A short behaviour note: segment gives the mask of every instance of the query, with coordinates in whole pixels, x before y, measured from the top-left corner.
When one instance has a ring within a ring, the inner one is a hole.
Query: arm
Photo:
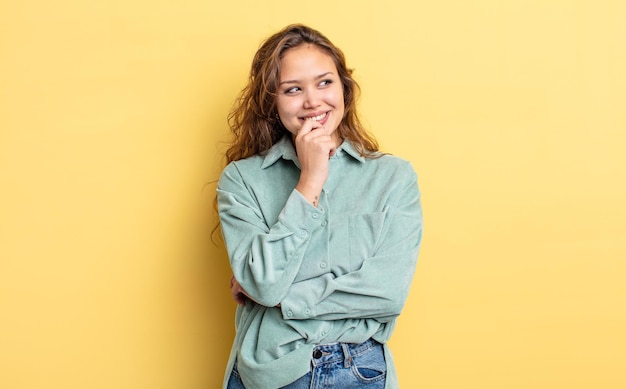
[[[295,136],[294,141],[301,166],[301,173],[296,186],[278,217],[278,222],[272,226],[268,226],[262,216],[259,204],[246,186],[236,164],[231,164],[224,170],[218,186],[218,207],[221,225],[236,283],[232,293],[238,303],[245,302],[246,297],[262,305],[275,306],[280,303],[297,274],[313,230],[321,228],[312,215],[317,205],[320,193],[328,175],[328,157],[334,153],[336,145],[331,133],[318,122],[311,120],[306,120]]]
[[[422,234],[422,212],[416,175],[411,168],[411,174],[406,185],[397,191],[397,199],[387,208],[381,239],[373,255],[365,260],[360,269],[337,277],[330,273],[316,278],[294,283],[281,303],[281,308],[285,319],[319,319],[328,320],[350,318],[374,318],[381,322],[387,322],[399,315],[408,294],[415,267]]]
[[[278,221],[273,226],[267,226],[255,198],[247,188],[236,164],[230,164],[223,172],[217,189],[219,214],[222,232],[226,245],[232,269],[236,280],[248,296],[257,303],[267,306],[276,306],[284,297],[297,274],[313,230],[320,227],[318,222],[311,217],[311,211],[316,210],[296,189],[291,193],[278,217]]]

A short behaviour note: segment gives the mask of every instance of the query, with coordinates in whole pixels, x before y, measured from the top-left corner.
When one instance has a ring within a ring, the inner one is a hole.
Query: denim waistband
[[[350,365],[353,358],[375,347],[382,347],[382,344],[371,338],[361,344],[351,343],[342,343],[342,342],[318,345],[314,347],[312,354],[312,364],[317,365],[325,363],[334,362],[343,360],[345,365]]]

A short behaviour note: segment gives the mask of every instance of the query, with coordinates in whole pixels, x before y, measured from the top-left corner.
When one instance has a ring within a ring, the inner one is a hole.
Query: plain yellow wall
[[[228,134],[225,118],[232,101],[245,81],[250,61],[261,39],[290,22],[305,22],[321,30],[343,49],[363,89],[361,113],[386,150],[411,160],[420,176],[427,227],[414,286],[391,343],[403,388],[489,389],[515,388],[625,388],[626,380],[626,5],[622,0],[569,1],[563,0],[324,1],[300,3],[282,1],[0,0],[0,387],[8,389],[63,388],[169,389],[218,388],[233,334],[234,305],[228,293],[229,270],[223,248],[212,244],[208,233],[216,221],[210,205],[217,179]]]

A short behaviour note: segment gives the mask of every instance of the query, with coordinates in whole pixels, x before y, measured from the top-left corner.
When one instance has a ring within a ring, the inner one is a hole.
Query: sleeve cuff
[[[304,197],[304,196],[294,189],[288,199],[283,209],[279,215],[278,220],[295,234],[303,239],[307,239],[313,230],[321,227],[319,220],[323,211],[310,204]]]
[[[287,295],[281,302],[282,315],[285,320],[291,320],[298,319],[298,320],[314,318],[319,314],[315,308],[318,303],[324,294],[328,283],[328,278],[333,276],[330,274],[325,274],[321,276],[297,283],[292,285]]]

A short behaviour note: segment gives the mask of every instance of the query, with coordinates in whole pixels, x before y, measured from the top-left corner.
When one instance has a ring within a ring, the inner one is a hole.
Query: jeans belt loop
[[[345,343],[341,343],[342,350],[344,355],[344,367],[347,368],[351,366],[352,362],[352,356],[349,349],[347,344]]]

